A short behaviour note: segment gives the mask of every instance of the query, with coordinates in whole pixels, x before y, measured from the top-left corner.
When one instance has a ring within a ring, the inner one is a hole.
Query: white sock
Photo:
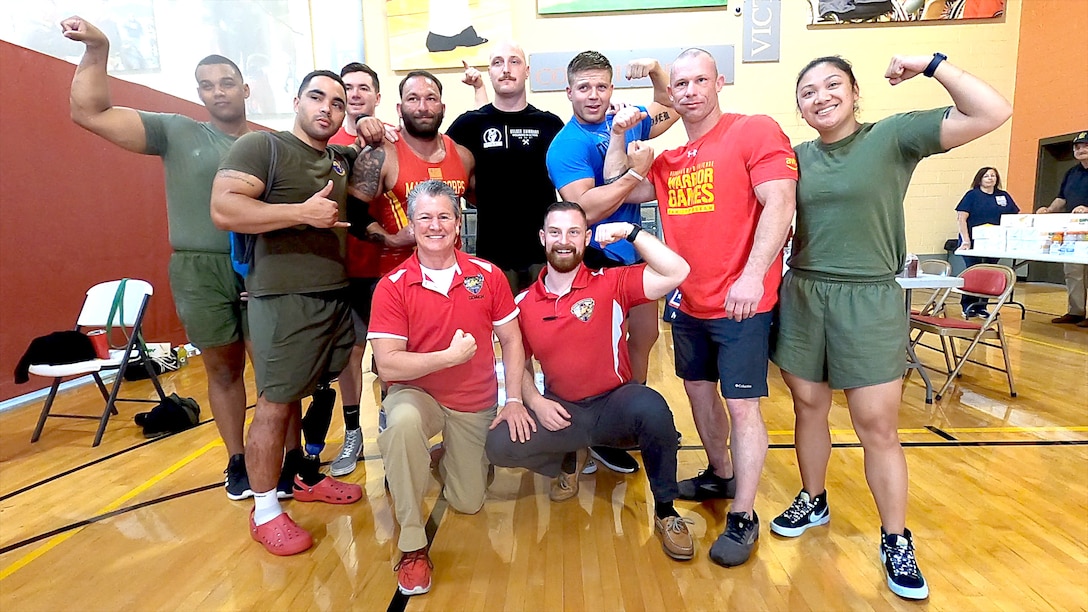
[[[259,526],[268,522],[274,519],[283,512],[277,496],[277,491],[274,487],[272,490],[262,493],[254,493],[254,521],[255,525]]]

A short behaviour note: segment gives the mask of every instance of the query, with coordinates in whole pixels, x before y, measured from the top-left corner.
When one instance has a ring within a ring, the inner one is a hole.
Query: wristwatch
[[[941,62],[947,59],[946,55],[939,52],[933,53],[933,58],[923,72],[924,76],[931,78],[933,77],[938,66]]]
[[[626,237],[626,240],[631,243],[635,243],[634,242],[637,236],[642,229],[640,225],[636,224],[632,224],[632,229]]]

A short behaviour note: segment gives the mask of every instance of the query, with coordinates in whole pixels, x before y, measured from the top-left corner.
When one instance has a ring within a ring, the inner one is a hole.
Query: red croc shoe
[[[253,539],[261,543],[269,553],[280,556],[289,556],[303,552],[311,548],[313,543],[311,535],[305,530],[300,527],[284,512],[271,521],[259,526],[255,525],[253,509],[251,510],[250,519],[250,528]]]
[[[307,485],[297,474],[294,479],[294,500],[302,502],[323,502],[331,504],[349,504],[359,501],[362,497],[362,489],[360,485],[343,482],[327,476],[314,485]]]

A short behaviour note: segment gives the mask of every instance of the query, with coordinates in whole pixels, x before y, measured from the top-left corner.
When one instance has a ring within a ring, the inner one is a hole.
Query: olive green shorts
[[[320,383],[326,383],[337,377],[347,364],[355,338],[350,306],[346,290],[315,294],[292,294],[250,298],[248,311],[252,342],[252,358],[258,394],[275,403],[290,403],[311,395]]]
[[[213,348],[228,345],[248,337],[248,328],[246,320],[246,303],[242,301],[241,294],[244,290],[243,280],[233,269],[229,254],[188,251],[182,251],[171,254],[168,271],[177,314],[184,327],[189,341],[200,349]]]
[[[849,282],[822,280],[799,276],[790,270],[784,278],[780,290],[780,324],[776,347],[771,358],[782,370],[808,381],[827,382],[832,389],[849,389],[885,383],[902,377],[905,371],[908,332],[903,289],[893,280],[870,282]]]

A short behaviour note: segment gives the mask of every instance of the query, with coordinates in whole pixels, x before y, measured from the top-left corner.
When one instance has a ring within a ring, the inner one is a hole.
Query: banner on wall
[[[729,0],[537,0],[538,15],[547,15],[574,14],[580,13],[642,10],[660,10],[709,7],[726,7]]]
[[[778,62],[780,58],[781,16],[782,9],[781,0],[745,0],[742,13],[743,21],[743,42],[742,61],[746,63],[769,62]]]
[[[921,21],[948,21],[978,19],[987,19],[1004,16],[1005,0],[808,0],[811,7],[811,25],[831,25],[849,23],[887,23]]]
[[[486,66],[489,62],[490,42],[512,39],[511,0],[446,0],[400,0],[386,4],[390,67],[396,71],[421,69],[460,68],[463,61],[473,66]]]
[[[568,83],[566,73],[567,66],[578,51],[531,53],[528,61],[531,67],[530,89],[534,92],[564,91]],[[624,67],[633,60],[650,57],[658,60],[666,70],[681,52],[690,47],[670,47],[651,49],[600,50],[613,65],[613,86],[618,89],[653,87],[648,77],[628,81],[624,76]],[[725,76],[727,85],[734,83],[734,47],[730,45],[699,46],[714,57],[720,74]]]

